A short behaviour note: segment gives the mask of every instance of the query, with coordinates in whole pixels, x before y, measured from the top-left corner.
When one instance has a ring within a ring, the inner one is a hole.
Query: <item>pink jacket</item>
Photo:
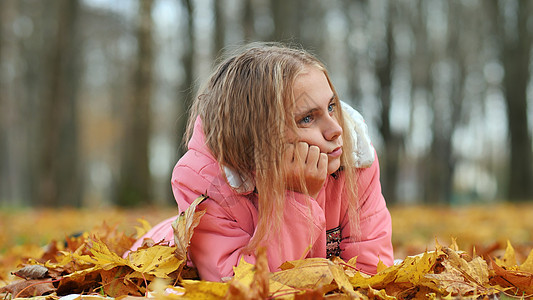
[[[267,257],[271,271],[276,271],[283,262],[308,257],[326,257],[327,254],[338,255],[345,260],[357,256],[357,267],[368,273],[375,273],[379,258],[387,265],[393,265],[393,251],[391,241],[391,218],[381,191],[379,179],[379,166],[376,158],[368,168],[359,168],[358,187],[360,210],[360,236],[354,241],[348,241],[351,233],[345,207],[340,194],[340,185],[343,179],[342,173],[336,178],[330,175],[316,200],[302,194],[288,191],[283,224],[280,233],[268,241]],[[175,166],[172,177],[172,189],[180,211],[184,211],[202,193],[210,197],[201,203],[197,209],[206,211],[194,233],[189,250],[190,258],[203,280],[220,281],[222,277],[233,276],[233,267],[237,265],[243,255],[241,251],[248,243],[252,237],[258,221],[257,204],[257,195],[250,191],[237,192],[230,186],[228,172],[222,172],[217,162],[206,146],[200,120],[198,117],[193,135],[188,145],[189,150]],[[163,240],[173,243],[172,217],[157,225],[134,245],[132,249],[139,247],[144,237],[150,237],[156,242]],[[254,255],[244,255],[245,260],[250,263],[255,263]]]

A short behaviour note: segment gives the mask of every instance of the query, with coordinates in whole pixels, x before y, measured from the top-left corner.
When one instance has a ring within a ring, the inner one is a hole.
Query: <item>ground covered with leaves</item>
[[[102,299],[108,297],[125,299],[147,297],[170,299],[180,298],[191,299],[345,299],[360,298],[364,299],[491,298],[527,298],[533,295],[533,212],[533,205],[522,204],[518,205],[485,205],[462,207],[392,207],[394,256],[402,261],[394,266],[379,265],[378,273],[372,276],[358,271],[355,264],[356,258],[346,261],[339,259],[309,259],[287,262],[275,273],[269,272],[264,249],[258,249],[258,260],[254,266],[242,261],[235,269],[235,276],[225,283],[200,281],[194,270],[186,267],[185,260],[188,241],[203,213],[191,209],[174,222],[176,246],[150,244],[126,256],[122,256],[136,238],[158,221],[175,214],[175,208],[132,210],[1,210],[0,215],[0,297],[5,299],[20,298],[39,298],[56,299],[75,294]]]

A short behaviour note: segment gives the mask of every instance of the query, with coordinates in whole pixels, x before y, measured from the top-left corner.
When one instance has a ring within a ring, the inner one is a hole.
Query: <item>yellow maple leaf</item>
[[[234,280],[236,280],[247,286],[248,286],[252,283],[254,276],[255,271],[255,267],[254,264],[251,264],[247,262],[246,261],[242,256],[237,266],[233,267],[234,273],[233,281]]]
[[[184,280],[180,283],[185,289],[184,298],[189,299],[199,299],[203,300],[216,299],[221,299],[225,296],[227,292],[229,287],[228,283],[215,282],[205,281]]]
[[[284,285],[294,288],[302,289],[309,288],[315,288],[324,285],[328,285],[332,283],[333,277],[329,268],[332,262],[324,258],[313,258],[289,262],[286,264],[290,264],[295,267],[287,269],[272,274],[271,279]]]
[[[169,274],[177,270],[185,261],[179,259],[174,255],[175,247],[171,247],[159,245],[156,245],[151,247],[131,252],[128,257],[126,264],[139,273],[153,275],[158,278],[168,278]]]
[[[354,288],[351,284],[342,266],[335,264],[329,265],[329,269],[335,282],[340,290],[347,294],[350,298],[355,299],[359,298],[359,296],[354,290]]]
[[[119,256],[115,253],[109,250],[109,249],[102,241],[96,240],[92,242],[90,250],[92,256],[88,255],[82,255],[78,253],[64,253],[71,257],[71,259],[77,263],[81,269],[77,271],[71,273],[64,277],[73,277],[82,276],[89,273],[99,270],[109,270],[115,267],[127,265],[127,260]],[[87,266],[92,265],[92,267],[83,267],[83,265]]]
[[[381,272],[388,268],[388,266],[384,264],[381,260],[382,259],[379,259],[376,270],[377,273]]]
[[[263,267],[261,270],[256,267],[258,263],[254,264],[247,263],[242,256],[239,263],[234,269],[234,276],[231,282],[230,293],[233,293],[232,296],[245,295],[251,295],[254,287],[254,283],[260,279],[260,274],[256,275],[258,271],[259,273],[263,272],[262,276],[268,278],[268,293],[272,298],[279,294],[288,295],[297,293],[300,291],[273,280],[269,280],[271,275],[269,271]],[[266,253],[257,253],[266,259]],[[236,293],[235,289],[240,290]],[[267,273],[265,274],[265,269]]]
[[[515,253],[515,251],[509,240],[508,239],[506,250],[504,255],[502,259],[496,258],[495,257],[495,262],[500,266],[508,268],[512,268],[517,266],[517,261]]]
[[[138,222],[141,223],[142,227],[138,226],[135,226],[136,232],[135,238],[139,238],[145,235],[152,227],[148,221],[140,218],[141,219],[137,219]]]
[[[369,276],[360,272],[349,278],[350,282],[354,287],[365,288],[369,286],[375,289],[381,289],[391,285],[397,284],[426,285],[431,285],[431,282],[424,277],[433,268],[438,256],[438,251],[427,251],[423,253],[415,256],[408,256],[400,264],[389,267],[385,269],[373,276]]]
[[[531,250],[525,261],[520,265],[519,269],[526,272],[533,273],[533,250]]]
[[[396,281],[399,282],[409,282],[413,284],[418,284],[425,280],[425,274],[429,273],[437,261],[438,255],[438,251],[427,251],[422,254],[415,256],[410,256],[405,259],[398,269]]]
[[[101,241],[97,240],[93,242],[90,252],[94,255],[91,257],[96,266],[100,266],[103,270],[108,270],[117,266],[127,265],[127,260],[119,256],[114,252],[110,251],[108,247]]]

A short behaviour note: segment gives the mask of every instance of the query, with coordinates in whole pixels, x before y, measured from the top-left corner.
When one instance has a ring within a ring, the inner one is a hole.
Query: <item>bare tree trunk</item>
[[[184,49],[181,60],[185,73],[185,77],[180,86],[179,95],[177,100],[179,104],[178,107],[178,117],[179,115],[177,130],[177,136],[179,137],[180,145],[178,153],[178,157],[184,154],[187,142],[184,139],[188,117],[188,113],[192,104],[192,101],[195,94],[195,90],[193,86],[194,78],[194,61],[195,45],[194,16],[193,14],[194,10],[194,5],[193,0],[182,0],[182,4],[185,8],[184,13],[185,14],[184,18],[186,21],[185,27],[186,35],[186,39],[183,44]]]
[[[284,42],[301,42],[299,26],[302,20],[298,18],[298,11],[302,9],[298,0],[291,1],[279,0],[270,0],[271,5],[272,17],[274,25],[274,30],[270,40]]]
[[[430,158],[427,164],[431,170],[428,175],[429,185],[431,189],[427,195],[428,198],[432,198],[434,203],[447,204],[452,200],[453,180],[455,165],[454,148],[453,150],[452,138],[456,128],[461,118],[464,95],[464,90],[466,75],[466,57],[468,50],[463,50],[463,45],[459,42],[460,36],[468,34],[466,30],[459,28],[458,24],[466,22],[465,18],[462,14],[462,4],[454,2],[447,2],[448,8],[448,20],[447,25],[448,29],[447,46],[443,55],[442,60],[449,64],[452,73],[449,84],[451,85],[446,95],[440,97],[440,100],[434,98],[433,105],[434,116],[433,121],[433,138],[430,150]]]
[[[175,142],[176,148],[176,161],[187,151],[187,141],[185,136],[189,111],[195,94],[194,81],[194,59],[195,45],[194,14],[194,0],[181,0],[182,10],[182,17],[181,19],[185,21],[185,24],[180,24],[180,28],[184,28],[185,34],[185,38],[182,44],[182,54],[180,62],[184,70],[184,77],[178,88],[176,100],[177,104],[176,111],[176,115],[178,116],[176,124],[176,138]],[[171,189],[167,189],[168,197],[173,198]],[[172,169],[168,177],[171,177]]]
[[[532,138],[529,130],[527,112],[527,89],[530,79],[530,74],[529,70],[533,38],[528,30],[528,20],[532,10],[532,4],[528,1],[517,1],[516,20],[516,27],[506,31],[506,20],[498,6],[498,0],[493,0],[488,7],[490,15],[502,45],[500,56],[504,68],[505,74],[503,81],[505,98],[507,107],[508,128],[510,136],[510,142],[508,186],[508,199],[514,201],[533,200],[533,161]]]
[[[347,48],[346,52],[348,53],[347,58],[347,64],[350,68],[347,68],[348,88],[348,94],[346,98],[352,100],[355,106],[361,105],[361,90],[357,82],[359,81],[360,71],[358,67],[358,57],[355,50],[350,42],[345,43]],[[351,12],[355,9],[360,9],[364,4],[360,3],[361,1],[344,0],[342,3],[342,6],[347,23],[350,30],[356,26],[356,19]]]
[[[507,38],[503,46],[502,58],[505,72],[504,82],[505,88],[505,97],[507,105],[508,126],[509,128],[511,149],[510,154],[510,167],[508,191],[508,196],[510,200],[533,200],[533,163],[532,140],[529,130],[527,112],[527,90],[530,78],[529,65],[530,67],[532,40],[531,33],[528,31],[529,17],[532,11],[530,1],[518,1],[518,26],[515,39]]]
[[[79,69],[77,57],[79,53],[76,43],[77,29],[77,18],[79,10],[79,0],[65,0],[57,2],[58,18],[55,30],[54,42],[50,46],[47,62],[49,75],[45,91],[43,117],[41,127],[41,132],[43,139],[39,163],[39,179],[38,205],[48,206],[55,205],[71,205],[78,206],[81,202],[81,175],[79,163],[78,123],[77,104],[76,100],[79,80]]]
[[[424,99],[428,103],[418,103],[414,102],[412,106],[427,104],[429,106],[432,100],[433,81],[431,77],[431,73],[433,58],[430,48],[427,26],[426,14],[424,10],[425,1],[419,0],[417,5],[417,9],[412,13],[414,14],[411,18],[411,27],[416,38],[413,55],[411,57],[410,65],[412,86],[411,89],[411,97],[415,102],[417,99],[417,94],[421,93],[425,95]],[[417,166],[417,181],[422,182],[420,186],[420,191],[423,196],[425,202],[431,202],[432,198],[431,187],[431,183],[428,179],[433,170],[430,168],[432,161],[428,154],[424,162],[419,162],[420,165]]]
[[[244,33],[244,41],[251,41],[255,36],[256,35],[254,25],[254,12],[252,0],[244,0],[244,4],[242,16],[242,25]]]
[[[11,188],[9,171],[11,162],[10,161],[8,143],[8,136],[11,131],[11,124],[9,115],[10,107],[9,103],[8,82],[7,74],[5,74],[6,66],[4,65],[8,60],[14,58],[8,58],[4,50],[5,45],[4,40],[6,35],[3,31],[7,31],[8,24],[11,24],[13,15],[10,3],[6,1],[0,1],[0,90],[3,91],[0,95],[0,177],[0,203],[7,201],[11,202],[13,194]]]
[[[395,52],[393,32],[394,13],[395,9],[393,2],[387,4],[387,15],[385,16],[386,28],[386,41],[387,49],[386,53],[383,57],[379,57],[376,61],[376,70],[378,79],[380,83],[381,115],[381,122],[379,129],[384,141],[385,155],[382,159],[382,169],[383,193],[388,203],[392,204],[397,202],[397,198],[396,191],[398,179],[398,169],[401,146],[403,142],[403,138],[400,134],[393,131],[391,127],[390,121],[392,94],[392,74],[395,60],[394,57]]]
[[[214,52],[215,57],[219,57],[218,56],[225,45],[225,16],[223,6],[224,8],[225,0],[218,0],[213,2],[214,8],[214,17],[215,21],[214,36]]]
[[[149,168],[149,148],[151,128],[151,107],[153,76],[153,23],[152,14],[153,0],[141,0],[139,4],[139,12],[137,32],[137,64],[134,73],[134,89],[124,122],[124,139],[122,147],[120,174],[116,203],[125,206],[133,206],[152,202],[151,185],[152,181]]]

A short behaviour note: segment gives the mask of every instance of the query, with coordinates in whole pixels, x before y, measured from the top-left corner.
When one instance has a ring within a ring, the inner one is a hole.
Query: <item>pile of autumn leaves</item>
[[[25,298],[44,295],[54,298],[69,294],[88,294],[115,297],[150,297],[166,299],[186,298],[191,299],[317,299],[325,298],[414,299],[440,298],[450,296],[473,298],[502,294],[529,298],[533,293],[533,250],[522,264],[518,265],[513,248],[509,242],[503,257],[485,259],[475,254],[471,257],[459,250],[455,242],[449,248],[436,244],[436,250],[405,258],[402,263],[389,267],[379,264],[377,274],[372,276],[359,272],[356,267],[356,257],[346,262],[338,258],[329,259],[315,258],[286,262],[280,267],[281,271],[273,273],[269,272],[265,249],[258,249],[256,265],[252,265],[242,260],[236,268],[234,278],[226,282],[209,282],[199,280],[194,270],[186,267],[186,251],[193,232],[204,212],[196,210],[196,206],[206,197],[200,197],[173,223],[175,246],[159,244],[149,244],[123,258],[124,250],[131,246],[135,239],[106,225],[77,237],[68,237],[64,245],[52,242],[41,257],[30,259],[18,270],[12,273],[22,278],[0,288],[0,298]],[[139,228],[138,235],[150,226],[143,222],[144,228]],[[0,273],[0,281],[5,280]]]

